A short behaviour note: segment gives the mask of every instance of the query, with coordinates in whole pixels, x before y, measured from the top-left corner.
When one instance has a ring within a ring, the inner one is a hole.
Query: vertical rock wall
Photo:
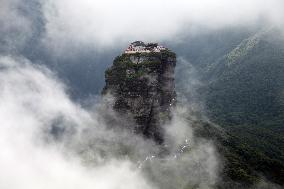
[[[132,117],[135,121],[133,129],[137,134],[142,134],[146,137],[153,139],[159,143],[163,143],[163,130],[162,125],[171,119],[171,108],[176,104],[176,96],[174,80],[174,73],[176,62],[176,54],[168,50],[160,52],[128,54],[123,54],[115,59],[112,66],[105,72],[106,84],[103,90],[102,94],[110,93],[114,98],[113,108],[121,116],[128,118]]]

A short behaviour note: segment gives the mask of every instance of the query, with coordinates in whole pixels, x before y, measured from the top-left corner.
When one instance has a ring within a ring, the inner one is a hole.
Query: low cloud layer
[[[28,61],[21,59],[16,60],[9,57],[1,57],[0,60],[0,118],[1,122],[0,143],[1,152],[0,161],[1,172],[0,177],[0,188],[18,189],[23,188],[44,188],[48,189],[53,188],[100,188],[105,189],[125,187],[122,188],[150,188],[138,171],[132,168],[133,165],[127,161],[111,161],[107,164],[91,169],[83,166],[76,154],[69,155],[63,154],[62,143],[57,143],[47,142],[50,137],[48,133],[60,117],[62,121],[58,126],[63,127],[67,130],[75,130],[77,132],[89,123],[97,126],[89,114],[69,100],[63,89],[63,86],[55,80],[50,72],[44,68],[33,68]],[[66,137],[72,137],[68,135]]]
[[[26,59],[18,57],[1,56],[0,61],[0,146],[1,150],[0,163],[1,170],[0,177],[0,188],[18,189],[23,188],[35,189],[40,188],[59,188],[98,188],[105,189],[130,188],[144,189],[167,188],[171,189],[192,186],[199,186],[203,188],[209,188],[215,184],[218,178],[219,162],[213,145],[207,140],[197,140],[194,136],[189,123],[182,119],[181,115],[186,113],[186,109],[177,109],[177,114],[171,124],[165,127],[167,132],[166,142],[169,151],[164,156],[158,156],[162,149],[152,142],[121,128],[117,125],[107,125],[102,118],[105,114],[109,116],[112,111],[105,109],[103,104],[92,110],[88,110],[73,102],[66,93],[64,85],[58,80],[54,74],[44,67],[40,66],[34,66]],[[121,124],[128,122],[122,120]],[[115,114],[111,115],[115,118]]]

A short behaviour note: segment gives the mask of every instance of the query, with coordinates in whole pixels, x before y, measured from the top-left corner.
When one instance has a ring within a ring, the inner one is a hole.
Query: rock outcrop
[[[134,54],[129,54],[125,53],[115,58],[112,66],[105,71],[106,84],[103,90],[102,94],[110,94],[114,97],[113,108],[120,116],[131,117],[134,119],[136,124],[132,129],[137,133],[142,134],[146,137],[153,139],[158,143],[163,143],[163,132],[162,125],[171,119],[171,109],[176,103],[176,96],[174,80],[174,73],[176,62],[176,54],[167,49],[158,52],[138,52]]]

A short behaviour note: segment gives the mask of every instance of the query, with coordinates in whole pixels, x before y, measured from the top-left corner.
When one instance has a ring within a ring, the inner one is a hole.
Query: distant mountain
[[[233,180],[237,180],[248,181],[257,177],[255,173],[263,175],[270,180],[284,185],[284,73],[284,38],[281,32],[272,28],[273,29],[239,31],[231,30],[221,31],[214,33],[201,34],[195,39],[190,39],[184,42],[180,56],[184,57],[195,71],[195,76],[202,84],[196,89],[199,96],[200,103],[204,105],[203,109],[211,120],[224,128],[230,139],[227,140],[221,139],[222,146],[227,146],[225,152],[227,158],[229,163],[226,169]],[[181,78],[176,80],[182,82]]]
[[[206,96],[206,105],[210,110],[210,114],[213,119],[232,124],[257,124],[273,120],[283,121],[284,111],[284,98],[283,94],[284,88],[284,41],[276,31],[268,31],[264,32],[260,32],[244,40],[235,48],[228,53],[224,55],[207,67],[204,77],[209,85]]]

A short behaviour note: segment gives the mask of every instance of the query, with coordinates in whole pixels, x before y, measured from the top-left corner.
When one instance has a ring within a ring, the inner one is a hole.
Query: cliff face
[[[171,119],[171,108],[176,104],[176,96],[174,80],[174,71],[176,63],[176,54],[168,50],[162,50],[164,51],[146,53],[139,52],[131,54],[125,53],[115,59],[112,66],[105,72],[106,84],[103,90],[102,94],[110,93],[114,98],[113,109],[118,112],[121,116],[130,117],[134,118],[136,125],[134,131],[145,136],[153,139],[160,144],[163,140],[163,132],[162,125]]]

